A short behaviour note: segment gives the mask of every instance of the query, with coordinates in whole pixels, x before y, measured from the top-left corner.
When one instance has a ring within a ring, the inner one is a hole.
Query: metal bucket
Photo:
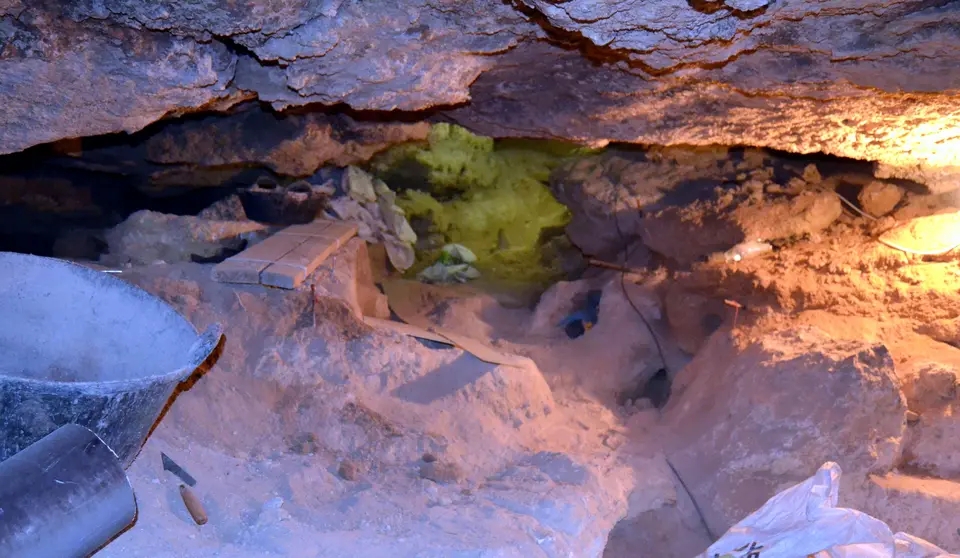
[[[217,346],[223,331],[216,323],[201,336],[193,326],[162,300],[114,276],[61,260],[0,251],[0,463],[67,423],[76,423],[92,430],[115,451],[124,467],[129,467],[177,384],[192,374]]]
[[[46,558],[85,558],[112,539],[134,521],[137,509],[134,493],[116,455],[90,430],[73,423],[62,427],[0,464],[0,556]]]

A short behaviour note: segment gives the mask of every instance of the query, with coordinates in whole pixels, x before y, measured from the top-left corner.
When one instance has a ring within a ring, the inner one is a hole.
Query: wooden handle
[[[200,501],[193,491],[185,485],[181,484],[179,488],[182,499],[191,516],[198,525],[203,525],[207,523],[208,519],[207,515]]]

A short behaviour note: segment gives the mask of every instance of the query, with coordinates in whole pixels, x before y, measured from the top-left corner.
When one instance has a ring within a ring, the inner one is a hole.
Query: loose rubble
[[[403,271],[414,265],[415,257],[413,246],[417,240],[417,236],[407,220],[403,210],[396,203],[396,196],[383,181],[371,176],[359,168],[351,166],[347,168],[343,175],[341,188],[347,194],[331,201],[331,208],[340,219],[357,222],[360,227],[358,236],[366,241],[381,243],[385,246],[390,262],[396,269]]]

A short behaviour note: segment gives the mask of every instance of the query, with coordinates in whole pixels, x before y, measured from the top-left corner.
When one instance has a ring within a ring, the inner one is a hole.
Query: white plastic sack
[[[841,470],[838,464],[829,461],[811,478],[778,494],[765,503],[761,508],[734,526],[697,558],[804,558],[812,556],[816,558],[960,558],[957,554],[949,554],[932,544],[903,533],[893,534],[886,524],[866,514],[855,510],[837,507]]]

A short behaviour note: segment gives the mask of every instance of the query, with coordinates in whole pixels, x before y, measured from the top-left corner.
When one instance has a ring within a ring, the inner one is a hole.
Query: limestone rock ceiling
[[[314,103],[380,111],[434,109],[482,133],[500,136],[560,137],[593,142],[616,141],[669,144],[748,144],[804,153],[816,151],[876,161],[880,175],[915,179],[938,191],[960,187],[960,3],[949,0],[646,0],[642,1],[554,0],[438,0],[320,1],[268,0],[259,2],[100,0],[52,1],[0,0],[0,154],[63,138],[136,130],[164,117],[199,110],[220,109],[256,97],[278,109]]]

